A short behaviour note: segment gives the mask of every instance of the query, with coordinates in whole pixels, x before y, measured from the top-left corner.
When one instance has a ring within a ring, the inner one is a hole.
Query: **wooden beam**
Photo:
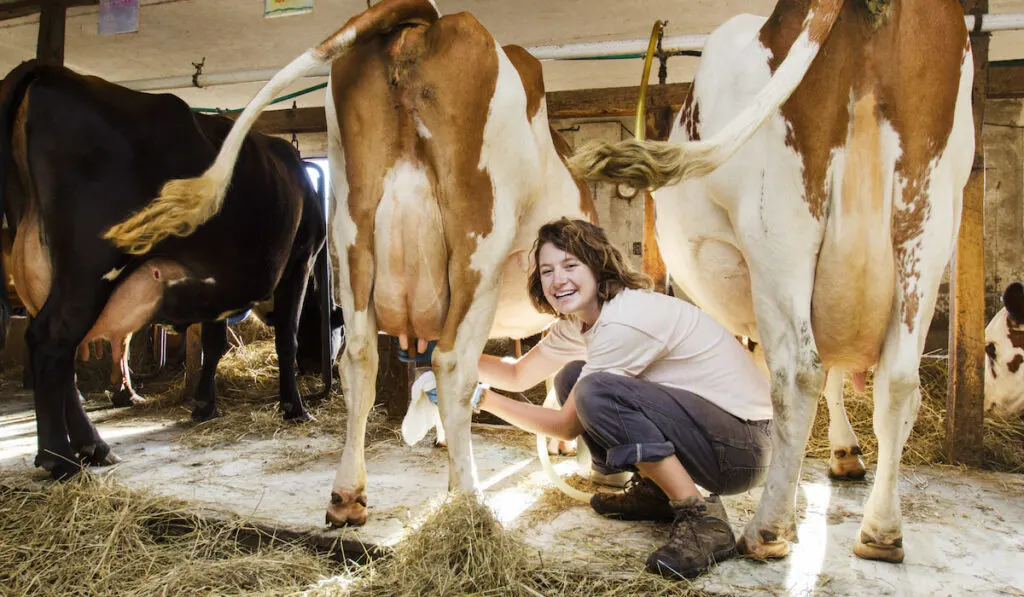
[[[67,7],[98,5],[99,0],[13,0],[15,1],[0,2],[0,21],[18,18],[31,15],[40,12],[41,6],[49,4],[58,4]]]
[[[67,8],[64,4],[56,3],[49,3],[42,6],[39,22],[36,57],[41,60],[57,64],[63,64],[64,60],[66,15]]]
[[[1024,97],[1024,60],[1009,60],[990,63],[988,71],[987,94],[987,99],[1010,99]]]
[[[316,108],[302,108],[267,111],[261,114],[254,125],[254,129],[265,134],[315,133],[326,132],[326,119],[323,107]],[[237,118],[241,113],[228,115],[232,118]]]
[[[984,335],[985,322],[984,313],[984,157],[981,134],[989,72],[988,57],[990,33],[971,33],[975,73],[972,95],[975,127],[975,153],[972,171],[964,192],[961,222],[951,270],[950,293],[950,310],[946,437],[946,450],[950,463],[981,464],[983,448]],[[988,0],[960,0],[965,12],[988,12]]]
[[[197,389],[202,367],[203,360],[202,337],[202,325],[197,323],[188,326],[186,333],[185,370],[185,374],[184,393],[188,401],[193,400]]]
[[[640,88],[638,86],[601,89],[590,89],[550,92],[546,94],[549,119],[576,118],[623,117],[636,116]],[[689,91],[689,82],[661,85],[650,85],[648,89],[647,110],[651,113],[669,105],[674,113],[679,110]]]
[[[639,192],[644,201],[644,221],[642,255],[642,271],[651,277],[654,282],[655,291],[668,294],[670,290],[669,276],[656,239],[655,228],[655,209],[652,195],[647,190]],[[676,109],[670,106],[662,106],[652,111],[648,110],[645,135],[648,140],[664,140],[668,138]],[[655,88],[651,86],[648,91]]]
[[[553,92],[547,94],[549,119],[578,118],[625,117],[635,115],[639,87],[604,88]],[[254,126],[255,130],[267,134],[314,133],[326,131],[326,121],[323,107],[274,110],[263,112]],[[653,85],[648,88],[648,113],[655,113],[667,107],[673,113],[677,112],[689,91],[689,83]],[[229,118],[237,118],[238,114],[228,114]]]

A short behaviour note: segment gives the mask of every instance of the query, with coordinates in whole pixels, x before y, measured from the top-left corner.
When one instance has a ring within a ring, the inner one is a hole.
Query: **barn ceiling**
[[[193,63],[205,58],[204,72],[211,73],[279,67],[341,26],[352,15],[366,8],[366,0],[316,0],[312,14],[265,20],[262,0],[142,0],[139,33],[107,37],[97,36],[97,6],[68,9],[65,63],[77,71],[116,81],[193,74]],[[704,34],[733,15],[743,12],[768,15],[776,1],[770,0],[436,0],[444,14],[470,10],[501,42],[530,46],[609,40],[646,38],[655,19],[669,20],[667,35]],[[641,60],[544,62],[545,81],[549,91],[638,85],[642,64]],[[35,15],[0,22],[0,68],[4,73],[35,54],[39,16]],[[261,84],[244,84],[173,91],[194,106],[230,108],[244,106]],[[1024,58],[1024,32],[1002,32],[993,35],[991,60]],[[697,59],[680,57],[669,60],[669,82],[690,81]],[[1024,0],[990,0],[992,13],[1024,13]],[[322,106],[322,91],[300,98],[298,106]],[[306,79],[293,86],[297,90],[316,83],[318,79]]]

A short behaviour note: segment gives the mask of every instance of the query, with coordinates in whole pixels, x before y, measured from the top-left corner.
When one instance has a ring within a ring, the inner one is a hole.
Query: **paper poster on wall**
[[[264,14],[265,18],[270,18],[303,14],[311,12],[313,8],[313,0],[264,0],[265,7]]]
[[[98,24],[98,35],[106,36],[137,32],[139,25],[139,0],[100,0],[100,4]]]

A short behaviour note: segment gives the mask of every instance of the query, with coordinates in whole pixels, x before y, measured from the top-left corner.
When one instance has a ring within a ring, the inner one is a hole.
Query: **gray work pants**
[[[575,361],[565,365],[555,378],[555,387],[560,403],[564,404],[573,388],[578,416],[585,430],[582,437],[591,453],[595,470],[607,474],[628,470],[636,471],[636,462],[655,462],[675,454],[694,481],[709,492],[728,495],[744,492],[763,482],[771,457],[771,420],[747,421],[740,419],[693,393],[640,379],[604,372],[592,373],[577,383],[584,361]]]

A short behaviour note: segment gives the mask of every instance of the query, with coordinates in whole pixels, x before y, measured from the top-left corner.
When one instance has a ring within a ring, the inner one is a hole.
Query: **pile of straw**
[[[641,570],[643,562],[610,562],[604,566],[572,566],[560,563],[545,563],[530,550],[518,532],[503,528],[490,509],[465,494],[450,497],[428,516],[424,522],[395,547],[393,552],[345,582],[354,597],[380,597],[398,595],[436,596],[479,595],[519,597],[582,597],[659,596],[663,595],[686,596],[704,595],[683,582],[672,582]],[[322,591],[313,591],[313,595],[337,594],[337,587],[327,583]]]
[[[943,357],[927,356],[922,359],[920,371],[922,400],[913,430],[905,446],[901,463],[909,465],[949,464],[944,452],[946,432],[947,362]],[[992,470],[1010,472],[1024,472],[1024,419],[1008,420],[986,417],[985,426],[983,468]],[[846,412],[864,453],[862,457],[867,465],[877,461],[877,443],[873,429],[872,377],[869,373],[864,392],[856,392],[848,378],[843,389]],[[823,397],[819,402],[816,418],[805,454],[810,457],[828,459],[830,452],[828,438],[829,417],[826,403]]]
[[[339,565],[300,546],[288,544],[245,549],[233,540],[245,522],[209,523],[189,512],[183,502],[129,490],[106,478],[85,473],[70,481],[33,491],[0,485],[0,586],[4,595],[159,595],[290,594],[338,571]]]

